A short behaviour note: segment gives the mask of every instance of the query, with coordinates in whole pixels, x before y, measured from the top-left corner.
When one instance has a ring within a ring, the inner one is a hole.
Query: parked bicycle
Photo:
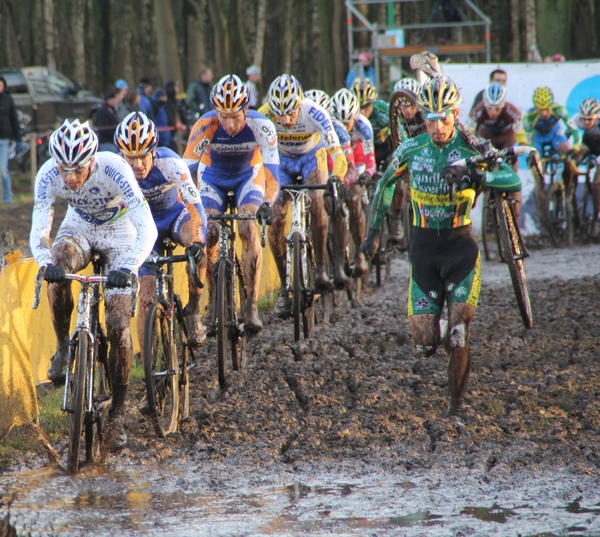
[[[523,260],[529,256],[521,234],[514,206],[514,200],[505,193],[491,189],[488,205],[493,214],[497,232],[498,248],[500,255],[500,260],[508,265],[510,275],[521,317],[526,328],[532,328],[532,313]],[[470,167],[486,165],[488,170],[494,170],[502,163],[537,150],[528,146],[519,146],[500,150],[491,149],[483,155],[475,155],[466,159],[459,159],[451,164],[455,166],[465,166]]]
[[[217,339],[218,376],[220,388],[226,388],[228,373],[228,354],[230,353],[233,370],[239,370],[245,367],[247,356],[247,343],[248,335],[244,329],[244,322],[242,309],[247,299],[247,287],[241,265],[235,249],[236,229],[236,222],[240,220],[256,220],[256,215],[250,214],[238,214],[235,204],[235,192],[227,192],[226,213],[215,213],[207,215],[208,219],[219,223],[218,259],[213,268],[213,288],[211,310],[212,314],[211,323],[214,327]],[[266,223],[261,223],[261,245],[264,249],[266,243],[265,235],[266,229]],[[239,299],[240,307],[238,311],[236,299]]]
[[[155,299],[149,308],[145,323],[143,358],[145,376],[147,408],[143,410],[151,418],[156,434],[162,438],[177,430],[180,421],[189,418],[189,372],[194,363],[190,358],[191,351],[187,343],[187,332],[181,299],[174,289],[174,277],[173,264],[181,262],[187,262],[197,287],[202,288],[203,284],[199,279],[196,269],[196,262],[191,253],[180,255],[172,255],[177,244],[165,237],[163,244],[165,256],[155,256],[143,265],[153,269],[156,274],[156,284]]]
[[[99,456],[104,425],[111,400],[110,380],[108,373],[108,341],[99,317],[99,305],[103,298],[100,287],[108,279],[101,275],[103,263],[99,254],[92,253],[93,275],[66,274],[66,279],[81,282],[81,288],[78,301],[76,327],[69,339],[69,349],[66,369],[65,390],[61,409],[69,414],[69,448],[67,470],[71,473],[78,473],[81,463],[81,441],[83,435],[85,448],[85,462],[95,462]],[[41,268],[37,275],[33,306],[35,310],[39,305],[45,269]],[[132,293],[132,317],[135,310],[136,296]]]

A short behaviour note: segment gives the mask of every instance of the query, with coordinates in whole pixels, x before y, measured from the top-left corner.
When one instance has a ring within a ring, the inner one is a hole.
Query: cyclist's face
[[[597,114],[596,116],[587,117],[581,116],[580,117],[583,127],[584,130],[588,130],[592,128],[596,123],[598,119],[598,118]]]
[[[448,142],[453,138],[455,129],[455,119],[459,111],[451,112],[451,113],[443,119],[439,120],[425,120],[426,126],[431,139],[437,144],[444,144]]]
[[[356,118],[352,118],[349,122],[344,123],[345,129],[346,127],[347,132],[350,132],[354,127],[356,123]]]
[[[74,191],[78,191],[88,178],[96,159],[92,159],[89,163],[81,167],[72,168],[62,165],[58,165],[58,170],[60,175],[68,189]]]
[[[545,120],[549,118],[551,113],[551,109],[549,108],[541,109],[537,108],[538,112],[541,119]]]
[[[366,118],[370,117],[373,111],[373,104],[371,104],[361,107],[361,114],[363,114]]]
[[[218,120],[225,131],[229,136],[235,136],[243,129],[246,124],[246,110],[241,110],[233,113],[226,113],[219,111],[216,112]]]
[[[153,166],[153,162],[155,151],[153,151],[142,156],[132,157],[122,153],[123,158],[132,169],[135,176],[137,180],[142,180],[146,178],[150,172]]]
[[[413,119],[415,116],[417,109],[416,105],[415,105],[408,103],[401,103],[400,106],[401,112],[404,119],[409,121]]]
[[[491,120],[496,120],[500,114],[502,110],[502,108],[494,107],[487,107],[486,105],[485,109],[488,115]]]
[[[301,109],[299,108],[289,114],[281,115],[276,114],[276,119],[278,123],[282,125],[286,129],[290,129],[294,127],[298,121]]]

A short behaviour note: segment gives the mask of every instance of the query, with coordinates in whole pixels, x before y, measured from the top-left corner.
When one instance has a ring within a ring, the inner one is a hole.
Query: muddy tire
[[[80,461],[81,442],[83,430],[85,407],[84,409],[88,350],[88,336],[86,332],[82,331],[77,334],[77,345],[75,351],[76,360],[74,373],[72,372],[69,385],[64,388],[69,390],[68,402],[70,415],[69,420],[69,448],[67,468],[68,472],[74,474],[78,472]]]

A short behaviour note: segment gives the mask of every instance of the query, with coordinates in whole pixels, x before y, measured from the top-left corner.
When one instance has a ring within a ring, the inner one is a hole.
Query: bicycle
[[[507,264],[521,317],[525,327],[530,329],[533,323],[531,306],[523,263],[524,258],[529,257],[520,229],[514,206],[514,201],[505,193],[490,188],[491,194],[488,203],[489,209],[493,214],[497,233],[498,247],[500,254],[500,261]],[[485,164],[488,170],[495,170],[502,163],[537,150],[528,146],[520,146],[501,150],[491,149],[484,154],[480,154],[467,158],[460,159],[452,163],[453,166],[461,166],[472,167]],[[452,196],[454,184],[451,189]]]
[[[99,319],[99,305],[102,299],[100,285],[106,283],[107,277],[102,276],[102,260],[98,253],[92,253],[93,275],[66,274],[66,279],[81,282],[81,288],[78,301],[76,326],[69,338],[69,349],[66,369],[65,388],[61,410],[69,414],[69,448],[67,470],[73,474],[79,472],[82,434],[85,438],[85,463],[95,462],[99,457],[104,424],[111,399],[110,379],[108,373],[108,341]],[[45,271],[44,267],[37,273],[33,305],[33,309],[38,308]],[[132,317],[135,311],[136,299],[134,291],[132,295]],[[136,285],[131,286],[136,289]]]
[[[584,171],[579,173],[577,177],[582,176],[585,178],[582,186],[582,190],[579,201],[576,195],[577,185],[575,185],[573,203],[574,203],[576,226],[577,230],[582,232],[586,237],[591,238],[594,225],[597,220],[597,214],[594,208],[593,195],[593,186],[594,174],[596,173],[597,159],[596,155],[587,155],[578,165],[584,167]]]
[[[173,264],[180,262],[187,262],[197,287],[202,288],[203,284],[198,277],[196,269],[196,262],[191,254],[172,255],[177,244],[168,238],[164,238],[163,245],[165,256],[155,256],[143,264],[156,272],[155,300],[149,308],[144,327],[144,352],[143,358],[145,377],[147,407],[143,411],[151,418],[156,434],[162,438],[176,431],[180,421],[189,418],[189,371],[193,365],[189,358],[190,350],[187,343],[187,332],[181,299],[174,289],[174,281]]]
[[[247,301],[247,288],[243,272],[235,248],[236,231],[235,222],[242,220],[256,220],[256,215],[250,214],[238,214],[235,204],[235,192],[227,192],[226,213],[213,213],[207,215],[208,219],[219,223],[218,259],[213,268],[213,292],[211,308],[212,315],[211,321],[215,329],[217,341],[218,378],[220,387],[226,388],[228,373],[227,359],[230,349],[233,369],[237,371],[245,368],[247,357],[247,345],[248,335],[244,329],[243,311],[238,312],[235,298],[239,296],[240,310]],[[265,233],[267,225],[263,222],[261,226],[261,245],[264,249],[266,244]]]

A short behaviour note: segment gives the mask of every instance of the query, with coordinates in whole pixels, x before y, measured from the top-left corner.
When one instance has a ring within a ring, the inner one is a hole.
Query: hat
[[[246,73],[248,76],[261,74],[261,70],[260,67],[254,64],[253,64],[246,69]]]
[[[366,51],[361,51],[363,52],[359,53],[358,58],[359,61],[370,62],[372,59],[372,57],[370,53]]]
[[[105,93],[104,98],[105,102],[116,97],[117,94],[115,90],[109,90],[109,91]]]
[[[120,79],[116,81],[115,86],[118,89],[129,89],[129,87],[126,81],[122,79]]]
[[[163,88],[158,88],[154,91],[153,96],[157,99],[161,99],[159,98],[167,97],[167,93],[165,89]]]

